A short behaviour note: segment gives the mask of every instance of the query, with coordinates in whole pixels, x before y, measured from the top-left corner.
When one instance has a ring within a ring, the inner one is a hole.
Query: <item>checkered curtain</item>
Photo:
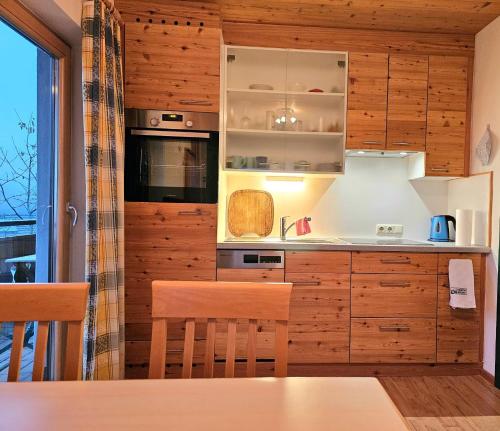
[[[101,0],[83,2],[82,25],[82,71],[87,208],[86,217],[86,278],[90,285],[90,292],[84,342],[84,374],[86,379],[118,379],[124,377],[124,269],[123,216],[124,208],[123,185],[124,123],[123,85],[120,32],[120,26]]]

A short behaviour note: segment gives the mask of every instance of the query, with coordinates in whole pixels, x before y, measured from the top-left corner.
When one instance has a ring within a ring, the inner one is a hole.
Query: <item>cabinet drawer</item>
[[[257,269],[253,268],[245,269],[219,268],[217,270],[217,281],[254,282],[284,282],[284,269],[275,269],[271,268],[263,269]]]
[[[383,273],[426,274],[437,274],[437,254],[431,253],[410,253],[388,252],[353,252],[352,257],[352,273]]]
[[[436,275],[394,274],[354,274],[351,279],[351,312],[353,317],[410,317],[433,318],[436,314],[437,288],[437,279]]]
[[[349,274],[351,269],[351,252],[305,251],[287,251],[285,261],[286,271],[292,273],[313,272],[326,273]]]
[[[475,275],[479,275],[481,270],[481,254],[461,253],[440,253],[438,256],[438,274],[448,274],[449,270],[449,259],[471,259],[473,264],[473,270]]]
[[[449,305],[449,283],[447,274],[438,276],[438,309],[437,332],[437,363],[476,363],[480,362],[481,313],[481,285],[479,276],[475,276],[475,287],[476,309],[452,309]]]
[[[351,322],[351,342],[350,357],[352,363],[431,363],[436,361],[436,319],[417,319],[399,318],[367,319],[353,318]]]

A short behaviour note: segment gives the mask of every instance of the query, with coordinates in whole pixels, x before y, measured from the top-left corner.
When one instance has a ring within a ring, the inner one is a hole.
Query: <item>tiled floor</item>
[[[481,376],[440,376],[438,377],[388,377],[379,379],[407,421],[410,429],[416,431],[500,431],[500,390],[495,388]]]

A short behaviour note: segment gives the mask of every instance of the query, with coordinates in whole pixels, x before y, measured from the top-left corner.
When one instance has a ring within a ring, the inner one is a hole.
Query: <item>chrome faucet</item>
[[[295,222],[294,222],[287,227],[286,224],[286,219],[290,216],[284,216],[280,217],[280,238],[282,241],[286,241],[286,235],[289,230],[297,223]],[[306,217],[306,221],[311,221],[311,217]]]

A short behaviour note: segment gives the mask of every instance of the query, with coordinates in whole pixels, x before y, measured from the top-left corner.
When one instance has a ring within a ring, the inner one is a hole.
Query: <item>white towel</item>
[[[449,275],[450,297],[449,305],[453,308],[471,309],[476,308],[474,285],[474,277],[472,260],[468,259],[449,259]]]

